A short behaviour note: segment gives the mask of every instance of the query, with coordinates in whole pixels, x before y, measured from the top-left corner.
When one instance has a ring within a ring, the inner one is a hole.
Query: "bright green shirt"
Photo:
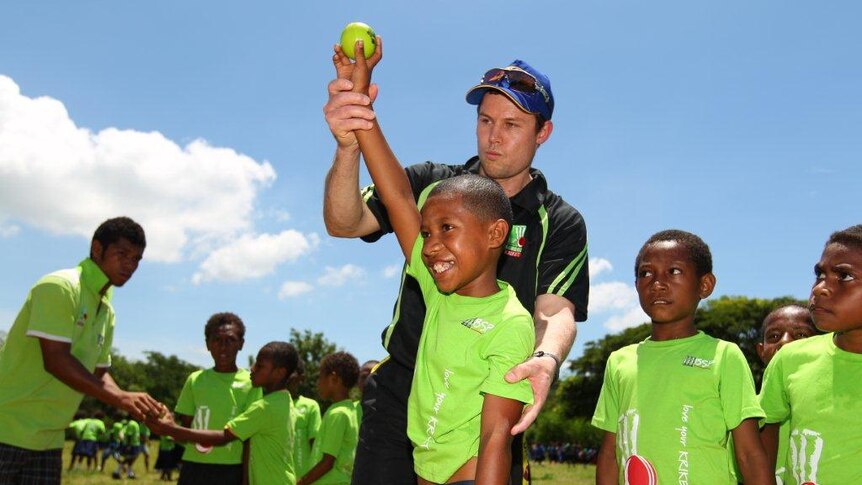
[[[121,422],[114,422],[111,428],[110,437],[111,441],[116,442],[120,442],[120,436],[122,433],[125,426],[126,422],[119,421]]]
[[[140,424],[133,420],[129,420],[129,422],[125,426],[123,430],[124,442],[125,444],[133,446],[139,446],[141,443],[140,434]]]
[[[90,418],[85,420],[86,422],[82,429],[81,438],[83,440],[92,441],[96,441],[105,434],[105,424],[101,419],[95,418]]]
[[[298,477],[304,476],[315,463],[311,463],[311,454],[312,448],[311,441],[317,438],[319,429],[321,424],[321,414],[319,404],[314,400],[304,396],[299,396],[294,402],[295,437],[294,456],[294,462],[297,472]]]
[[[45,370],[39,339],[70,343],[72,355],[91,373],[98,367],[110,367],[110,352],[115,322],[114,311],[110,303],[111,289],[104,296],[99,293],[109,280],[91,259],[85,259],[75,268],[59,271],[42,277],[30,291],[0,351],[0,442],[32,450],[44,450],[62,448],[65,428],[69,425],[84,395],[67,386]]]
[[[188,377],[180,393],[175,410],[179,414],[193,417],[191,429],[223,430],[226,423],[246,410],[252,403],[260,398],[262,394],[260,388],[252,388],[249,371],[241,369],[233,373],[218,373],[213,368],[194,372]],[[214,464],[242,464],[242,443],[233,442],[223,446],[215,447],[208,453],[202,453],[193,446],[186,446],[183,455],[183,460],[197,463]]]
[[[172,437],[167,435],[159,436],[159,449],[165,451],[169,451],[173,450],[176,446],[176,442]]]
[[[862,381],[862,355],[841,350],[834,343],[832,333],[792,342],[776,353],[765,372],[760,401],[766,414],[766,423],[789,423],[790,431],[788,449],[783,461],[785,469],[782,479],[785,485],[809,482],[824,484],[839,484],[862,483],[862,393],[859,386]]]
[[[728,450],[730,432],[748,418],[759,418],[764,415],[757,402],[751,371],[740,349],[735,345],[699,332],[691,337],[665,341],[645,340],[613,352],[607,362],[602,389],[592,421],[592,425],[616,435],[616,455],[620,473],[620,484],[624,481],[625,462],[630,456],[636,455],[652,464],[657,473],[657,483],[736,484],[732,457]]]
[[[84,429],[87,423],[88,418],[84,418],[72,421],[68,426],[72,431],[76,440],[81,440],[83,435]]]
[[[481,414],[485,393],[527,403],[532,403],[532,390],[527,380],[510,385],[503,377],[511,368],[527,359],[533,351],[535,337],[532,317],[518,300],[513,288],[506,283],[498,280],[500,291],[487,297],[475,298],[439,292],[421,257],[423,239],[419,237],[414,247],[408,271],[419,283],[427,309],[417,355],[416,364],[408,404],[408,435],[414,446],[414,465],[418,475],[432,482],[443,483],[466,462],[479,454]]]
[[[322,485],[350,485],[356,448],[358,441],[358,431],[359,427],[354,405],[352,400],[346,399],[333,404],[324,413],[318,435],[312,449],[311,467],[320,462],[325,454],[335,457],[333,468],[314,483]]]
[[[243,413],[230,421],[225,427],[241,440],[250,440],[249,469],[249,480],[251,485],[262,485],[295,484],[296,478],[293,457],[294,438],[292,413],[293,403],[288,391],[284,390],[271,393],[256,401]]]

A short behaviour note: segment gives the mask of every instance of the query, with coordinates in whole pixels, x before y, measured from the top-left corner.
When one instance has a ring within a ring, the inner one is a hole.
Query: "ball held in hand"
[[[355,43],[359,40],[363,41],[364,58],[369,59],[376,49],[376,35],[373,29],[367,24],[360,22],[354,22],[347,25],[342,32],[340,41],[341,49],[348,58],[355,59],[355,51],[354,53]]]

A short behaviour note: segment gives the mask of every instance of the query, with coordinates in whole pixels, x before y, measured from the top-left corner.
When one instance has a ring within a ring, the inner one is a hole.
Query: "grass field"
[[[143,454],[139,457],[134,466],[134,471],[137,477],[134,481],[127,479],[115,480],[111,478],[111,472],[116,469],[117,462],[110,458],[104,472],[79,470],[67,471],[71,452],[72,442],[67,442],[65,447],[63,460],[64,468],[62,479],[62,484],[83,485],[128,484],[167,483],[159,480],[159,473],[152,470],[158,454],[158,442],[151,442],[149,446],[151,468],[149,472],[145,471]],[[537,485],[585,485],[594,483],[595,466],[575,466],[552,464],[545,464],[541,465],[533,464],[532,468],[533,478],[533,483]],[[172,477],[176,480],[178,473]]]

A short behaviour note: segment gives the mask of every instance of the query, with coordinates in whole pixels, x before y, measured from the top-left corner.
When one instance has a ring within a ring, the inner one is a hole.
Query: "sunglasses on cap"
[[[524,71],[516,69],[494,68],[487,71],[482,78],[481,84],[499,84],[503,81],[507,82],[509,88],[522,92],[529,93],[540,93],[547,104],[551,100],[546,90],[538,80],[530,74]]]

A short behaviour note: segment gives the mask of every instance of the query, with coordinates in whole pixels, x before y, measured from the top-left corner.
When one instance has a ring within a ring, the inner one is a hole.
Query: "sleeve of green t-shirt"
[[[229,421],[224,427],[228,429],[239,439],[245,441],[270,425],[269,415],[266,411],[266,401],[261,399],[251,404],[243,413]]]
[[[753,418],[762,418],[764,414],[758,403],[754,388],[754,383],[750,368],[739,347],[734,344],[726,343],[724,349],[720,369],[719,393],[726,427],[730,430],[735,429],[744,419]]]
[[[488,362],[489,372],[487,377],[480,387],[480,392],[520,401],[530,405],[533,401],[532,387],[526,379],[513,384],[506,382],[504,376],[511,368],[527,359],[532,352],[535,338],[532,319],[526,314],[517,316],[494,330],[494,335],[485,344],[481,352],[482,358]]]
[[[28,324],[27,335],[52,340],[71,343],[78,309],[78,302],[70,283],[60,278],[49,276],[41,280],[32,288],[30,296],[30,320]]]
[[[110,355],[113,340],[115,323],[115,315],[112,313],[107,324],[105,339],[101,352],[96,365],[97,368],[110,368],[112,363],[111,353]]]
[[[333,409],[330,413],[326,414],[323,419],[325,423],[325,433],[315,439],[319,441],[320,452],[336,457],[338,457],[344,442],[344,435],[350,428],[350,419],[345,409]],[[316,441],[315,446],[318,446]]]
[[[619,402],[617,384],[615,381],[615,352],[613,352],[608,359],[604,373],[603,382],[597,404],[591,422],[592,426],[613,433],[617,433],[617,428],[619,413]]]
[[[780,423],[786,421],[790,416],[790,410],[789,401],[784,384],[783,359],[783,354],[779,351],[773,358],[765,370],[761,392],[759,396],[759,401],[765,415],[765,419],[766,423]]]
[[[424,241],[422,237],[417,236],[412,251],[410,261],[407,267],[407,274],[413,276],[419,284],[423,296],[423,300],[427,303],[432,295],[439,294],[429,270],[425,265],[422,259],[422,252]]]
[[[246,395],[246,399],[243,405],[240,407],[239,412],[245,411],[247,409],[255,402],[263,398],[262,388],[258,387],[252,387],[250,391]]]
[[[307,424],[306,435],[309,440],[317,439],[321,424],[321,415],[319,406],[315,401],[314,405],[310,406],[307,411]]]
[[[192,388],[192,384],[196,373],[192,373],[186,380],[179,395],[175,409],[176,413],[189,416],[194,416],[195,410],[194,398]]]

